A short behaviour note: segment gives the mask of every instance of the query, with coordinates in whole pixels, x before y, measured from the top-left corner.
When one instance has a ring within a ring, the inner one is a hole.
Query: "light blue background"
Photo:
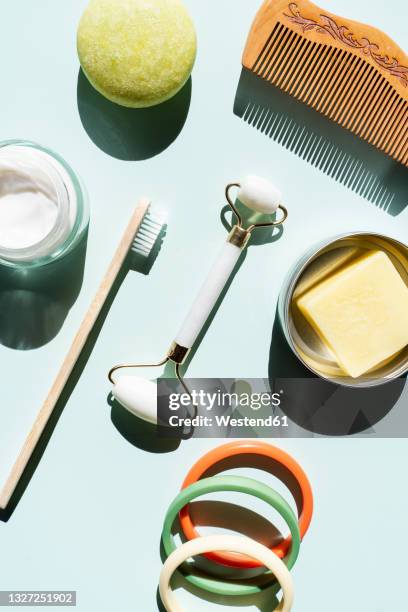
[[[2,59],[1,137],[35,140],[60,152],[81,173],[89,191],[92,213],[83,289],[58,336],[44,348],[26,353],[0,348],[3,387],[2,410],[20,411],[41,402],[110,260],[137,199],[145,194],[169,214],[167,238],[150,276],[130,273],[116,298],[95,347],[28,488],[8,523],[0,523],[0,589],[77,589],[80,612],[156,611],[156,589],[160,570],[159,541],[163,517],[190,464],[217,441],[191,440],[169,454],[151,454],[130,444],[111,423],[106,372],[117,361],[159,359],[167,349],[225,233],[219,220],[224,184],[250,172],[268,176],[281,187],[291,215],[280,242],[251,249],[189,369],[190,376],[266,377],[272,328],[279,289],[288,266],[314,241],[347,229],[377,230],[404,239],[408,225],[408,210],[395,220],[316,170],[236,117],[231,110],[241,69],[240,58],[248,29],[259,4],[258,0],[186,1],[198,29],[199,53],[193,76],[191,108],[185,126],[177,140],[161,155],[140,163],[116,160],[99,150],[84,131],[77,109],[78,62],[75,47],[76,27],[86,1],[16,0],[2,6],[0,47]],[[407,440],[332,440],[286,440],[278,443],[298,459],[310,477],[316,495],[316,512],[294,573],[297,612],[402,610],[407,606],[405,550],[408,542],[405,526],[408,507],[405,472],[408,455]],[[338,0],[325,4],[328,10],[362,21],[375,23],[403,46],[408,34],[405,1]],[[217,607],[183,592],[186,610],[209,610]]]

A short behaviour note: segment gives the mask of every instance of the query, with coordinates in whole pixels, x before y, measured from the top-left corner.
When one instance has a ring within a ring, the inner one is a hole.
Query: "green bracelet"
[[[165,518],[162,535],[162,540],[166,558],[177,548],[172,532],[174,522],[182,508],[193,500],[208,493],[231,491],[248,494],[263,500],[278,511],[289,527],[292,539],[288,555],[283,559],[289,570],[293,567],[297,559],[300,548],[300,536],[297,518],[288,504],[281,495],[268,486],[251,478],[239,476],[215,476],[198,481],[180,492],[169,507]],[[214,578],[208,578],[194,574],[184,574],[185,579],[191,584],[199,588],[214,594],[225,596],[243,596],[256,594],[275,584],[275,580],[264,586],[253,585],[253,578],[250,585],[241,582],[231,582]]]

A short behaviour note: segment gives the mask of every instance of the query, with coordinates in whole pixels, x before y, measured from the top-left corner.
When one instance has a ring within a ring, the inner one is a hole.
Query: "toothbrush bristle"
[[[151,254],[162,232],[165,222],[165,215],[157,211],[153,211],[149,209],[145,216],[132,244],[132,251],[144,257],[148,258]]]

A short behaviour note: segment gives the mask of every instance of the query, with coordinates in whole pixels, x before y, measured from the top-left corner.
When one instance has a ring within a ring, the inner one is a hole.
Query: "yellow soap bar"
[[[300,310],[334,355],[339,365],[349,376],[356,378],[366,373],[403,349],[408,343],[408,288],[390,259],[383,251],[372,251],[319,284],[300,297],[297,301]]]

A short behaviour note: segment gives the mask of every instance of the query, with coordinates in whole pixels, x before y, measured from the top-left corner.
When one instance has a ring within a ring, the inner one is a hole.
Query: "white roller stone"
[[[282,202],[282,193],[269,181],[263,178],[252,175],[250,175],[245,178],[241,184],[241,188],[238,194],[239,200],[247,207],[259,213],[270,215],[275,213]]]
[[[133,376],[120,376],[113,388],[112,393],[116,400],[131,413],[145,421],[149,422],[153,424],[157,424],[157,385],[151,381]]]

